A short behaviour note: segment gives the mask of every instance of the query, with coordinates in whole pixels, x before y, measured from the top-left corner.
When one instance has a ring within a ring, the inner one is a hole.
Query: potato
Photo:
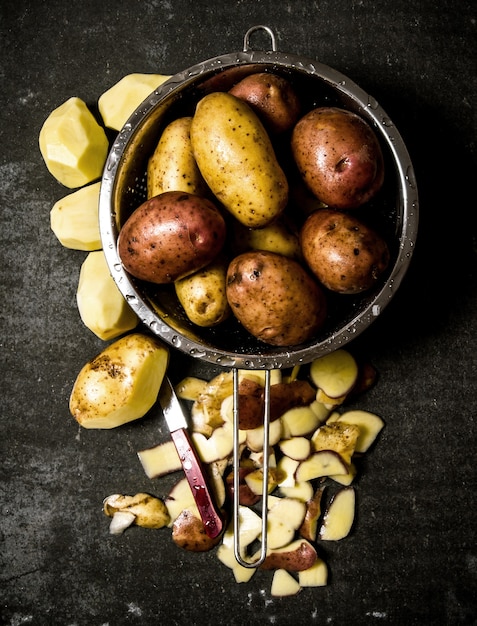
[[[148,162],[147,173],[147,194],[148,198],[152,197],[167,191],[181,191],[204,196],[208,190],[193,155],[190,137],[190,129],[192,117],[181,117],[170,122],[163,131],[156,148]]]
[[[368,123],[355,113],[335,107],[318,107],[308,113],[298,121],[293,130],[291,145],[293,155],[299,170],[306,183],[319,200],[331,207],[342,209],[354,209],[369,201],[381,188],[384,178],[384,164],[382,151],[376,135]]]
[[[251,251],[238,256],[229,265],[227,276],[227,298],[234,314],[239,321],[253,336],[266,343],[278,346],[296,345],[310,339],[322,326],[326,317],[326,301],[322,290],[297,261],[274,253],[263,251]]]
[[[275,134],[280,134],[292,128],[298,119],[301,107],[299,98],[291,84],[287,79],[276,74],[265,72],[252,74],[244,78],[230,89],[229,93],[247,102],[257,114],[269,132]]]
[[[217,259],[199,271],[176,281],[174,285],[176,294],[190,321],[201,327],[210,327],[215,326],[228,318],[231,312],[226,295],[226,279],[227,265],[223,259]]]
[[[212,202],[199,196],[178,191],[170,191],[151,198],[138,207],[127,220],[120,231],[118,239],[118,253],[126,270],[137,278],[154,283],[161,284],[171,283],[208,265],[220,252],[225,241],[226,229],[224,218]]]
[[[110,340],[118,337],[126,332],[135,328],[139,324],[139,319],[135,313],[130,307],[119,290],[110,273],[103,251],[99,250],[89,253],[81,267],[76,297],[80,317],[86,327],[102,340]]]
[[[128,512],[134,515],[134,519],[133,524],[146,528],[161,528],[169,524],[170,518],[166,505],[162,500],[147,493],[138,493],[133,496],[114,494],[106,498],[103,503],[103,510],[106,516],[112,517],[119,512]]]
[[[117,340],[108,346],[81,369],[73,385],[69,404],[70,412],[83,428],[109,429],[143,417],[154,405],[168,365],[169,353],[168,348],[154,338],[140,333],[133,333]]]
[[[305,261],[319,281],[330,290],[345,294],[354,294],[371,289],[376,283],[388,266],[390,258],[389,248],[386,242],[379,234],[353,215],[330,209],[322,209],[311,214],[304,223],[300,235],[301,246]]]
[[[247,228],[236,221],[234,228],[234,242],[239,253],[251,250],[265,250],[300,260],[302,257],[298,235],[285,220],[278,218],[276,221],[262,228]]]
[[[53,206],[50,212],[50,227],[59,241],[66,248],[85,251],[101,250],[102,245],[99,227],[98,210],[99,197],[101,182],[97,182],[75,191],[57,201]]]
[[[170,78],[170,75],[133,73],[125,76],[99,97],[98,104],[99,111],[103,119],[105,126],[117,131],[121,130],[128,119],[139,105],[156,89],[164,82]]]
[[[228,93],[222,92],[214,92],[205,96],[198,102],[191,126],[190,133],[193,151],[198,166],[211,191],[229,212],[244,225],[253,228],[260,228],[274,221],[283,211],[286,205],[288,196],[288,184],[287,179],[277,160],[271,141],[263,125],[248,104]]]
[[[84,101],[77,97],[71,97],[51,113],[45,121],[40,131],[39,138],[40,151],[47,167],[51,174],[63,185],[70,188],[75,188],[83,186],[101,177],[109,146],[108,140],[104,130],[97,122]]]
[[[189,510],[185,508],[175,520],[172,527],[172,539],[177,546],[189,551],[198,552],[209,551],[221,541],[221,534],[214,538],[209,537],[206,532],[203,522]]]
[[[264,561],[260,566],[260,569],[267,570],[284,569],[291,572],[294,571],[298,572],[310,568],[316,561],[318,557],[316,550],[311,543],[304,539],[295,539],[288,545],[269,551]]]

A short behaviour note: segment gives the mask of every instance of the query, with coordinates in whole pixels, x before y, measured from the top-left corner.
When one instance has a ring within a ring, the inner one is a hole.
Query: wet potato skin
[[[376,232],[352,215],[345,212],[328,209],[320,209],[311,214],[304,223],[300,235],[302,249],[305,260],[313,273],[324,286],[333,291],[344,294],[355,294],[370,289],[376,282],[388,266],[390,257],[388,246],[384,239]]]
[[[226,229],[224,218],[214,204],[208,200],[192,194],[171,191],[152,197],[136,209],[122,227],[118,239],[118,253],[126,270],[137,278],[158,284],[170,283],[206,266],[219,254],[225,241]]]
[[[269,132],[274,135],[278,135],[291,129],[298,119],[301,108],[300,101],[290,82],[283,77],[267,72],[261,72],[245,77],[230,89],[229,93],[247,102],[257,114]]]
[[[358,208],[373,198],[382,186],[384,179],[384,163],[382,151],[378,140],[370,125],[362,118],[355,113],[335,107],[319,107],[309,112],[298,121],[293,130],[291,143],[293,155],[298,168],[306,184],[317,198],[329,207],[348,210]]]
[[[297,345],[311,338],[323,324],[326,318],[326,302],[323,292],[317,283],[297,261],[269,251],[250,251],[237,256],[229,265],[227,276],[227,297],[233,313],[244,327],[254,336],[265,343],[278,346]]]

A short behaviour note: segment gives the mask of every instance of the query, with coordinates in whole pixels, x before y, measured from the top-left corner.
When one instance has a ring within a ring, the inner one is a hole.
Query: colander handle
[[[269,35],[271,42],[271,49],[273,52],[277,51],[276,38],[274,33],[270,27],[263,25],[256,25],[247,30],[244,36],[243,49],[244,52],[248,52],[252,49],[250,43],[250,39],[252,34],[257,31],[265,31]]]
[[[264,407],[263,423],[264,427],[263,446],[263,461],[262,468],[263,474],[261,512],[262,516],[261,529],[261,545],[260,556],[254,561],[245,560],[242,556],[240,545],[239,471],[240,459],[239,428],[239,389],[238,370],[234,367],[233,372],[233,412],[234,434],[233,467],[233,482],[234,486],[233,495],[234,544],[234,553],[236,561],[244,567],[255,568],[262,564],[266,557],[267,549],[268,498],[269,444],[270,416],[270,391],[271,379],[270,370],[265,370]]]

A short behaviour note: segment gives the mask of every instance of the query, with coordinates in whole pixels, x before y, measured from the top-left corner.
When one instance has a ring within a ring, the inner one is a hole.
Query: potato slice
[[[262,528],[262,518],[248,506],[239,506],[238,515],[239,513],[239,545],[241,550],[244,551],[246,547],[253,543],[260,535]],[[223,536],[223,544],[233,550],[234,544],[234,525],[232,521],[228,526]]]
[[[327,476],[334,481],[344,486],[348,486],[352,484],[357,474],[357,470],[355,465],[352,463],[348,463],[348,471],[346,474],[332,475]]]
[[[88,329],[101,339],[105,341],[114,339],[135,328],[140,321],[136,313],[132,310],[119,290],[110,273],[103,251],[99,250],[89,253],[81,267],[76,297],[79,313],[82,321]]]
[[[222,544],[217,548],[217,557],[224,565],[232,570],[236,583],[246,583],[252,578],[256,571],[256,568],[250,567],[245,567],[238,563],[236,560],[233,546]],[[245,559],[245,554],[240,555]]]
[[[306,504],[306,510],[304,518],[300,526],[299,531],[300,536],[312,542],[316,541],[318,525],[318,520],[321,514],[321,503],[324,491],[323,487],[319,487],[314,493],[311,499],[308,500]]]
[[[240,432],[245,434],[246,439],[245,440],[247,447],[253,452],[259,452],[263,450],[264,432],[264,426],[259,426],[259,427]],[[282,436],[282,422],[278,419],[269,423],[269,446],[275,446],[280,440]]]
[[[311,437],[312,446],[315,451],[326,450],[334,450],[340,455],[347,464],[349,464],[354,453],[357,441],[360,434],[359,427],[354,424],[349,424],[338,421],[320,426]]]
[[[178,383],[175,388],[176,393],[179,398],[183,400],[194,401],[198,400],[201,394],[205,392],[207,385],[207,381],[193,376],[188,376]]]
[[[288,438],[296,436],[302,436],[310,434],[314,431],[321,422],[321,421],[316,412],[309,406],[302,406],[300,407],[295,407],[285,412],[280,418],[283,428],[283,438]]]
[[[311,567],[298,573],[298,581],[301,587],[318,587],[327,585],[328,577],[328,568],[326,564],[322,559],[318,558]]]
[[[279,480],[278,484],[280,488],[287,488],[294,487],[296,483],[295,473],[300,463],[300,461],[287,456],[283,456],[278,462],[277,468],[278,470],[278,476]]]
[[[352,355],[345,349],[338,349],[338,350],[318,358],[313,361],[310,366],[310,376],[316,387],[322,390],[329,398],[340,399],[351,391],[358,378],[358,366],[356,361]]]
[[[306,459],[311,454],[311,443],[309,439],[305,437],[300,437],[296,436],[289,439],[284,439],[279,442],[278,446],[283,454],[293,459],[298,461]]]
[[[102,245],[99,227],[98,209],[99,197],[101,182],[96,182],[67,195],[56,202],[50,212],[50,225],[53,232],[61,244],[66,248],[85,251],[101,250]]]
[[[353,525],[355,514],[355,490],[351,487],[346,487],[337,492],[328,506],[323,517],[323,522],[319,532],[319,539],[323,540],[332,541],[340,540],[348,535]]]
[[[200,514],[198,509],[191,489],[186,477],[182,477],[172,488],[165,500],[165,504],[168,510],[170,518],[169,526],[171,526],[183,510],[188,510],[200,519]]]
[[[297,499],[287,498],[278,498],[276,502],[273,502],[268,514],[267,521],[267,545],[268,549],[273,549],[280,548],[288,544],[293,540],[295,533],[302,523],[304,519],[306,511],[306,504]]]
[[[264,570],[285,569],[288,571],[297,571],[305,570],[312,566],[317,559],[317,553],[312,544],[305,539],[296,539],[285,546],[273,550],[269,550],[264,561],[259,567]],[[255,556],[252,560],[255,560]]]
[[[295,595],[302,589],[298,581],[288,572],[284,569],[277,569],[274,573],[272,580],[271,589],[270,593],[274,597],[285,597]]]
[[[301,482],[295,482],[295,484],[291,486],[281,485],[279,487],[279,492],[282,496],[286,497],[295,498],[305,502],[309,501],[313,496],[313,487],[311,481],[303,481]]]
[[[139,333],[133,333],[115,341],[89,362],[83,366],[76,379],[71,393],[69,405],[70,411],[79,424],[85,428],[111,429],[142,417],[154,406],[168,365],[169,349],[155,338]]]
[[[120,131],[128,119],[136,109],[150,94],[170,77],[170,75],[133,73],[125,76],[99,97],[98,104],[99,111],[106,127]]]
[[[72,97],[50,113],[40,130],[39,139],[39,145],[42,156],[49,171],[60,183],[69,188],[76,188],[81,187],[101,177],[107,155],[109,144],[104,130],[97,122],[84,101],[77,97]]]
[[[384,422],[382,418],[370,412],[362,410],[350,410],[342,414],[337,421],[348,424],[358,426],[360,433],[355,446],[355,452],[360,453],[364,453],[369,449],[384,426]]]
[[[262,469],[260,468],[250,472],[246,474],[244,478],[245,482],[252,492],[257,495],[262,495],[263,491],[263,478],[264,474]],[[269,468],[268,473],[268,492],[269,494],[277,487],[278,473],[275,468]]]
[[[295,479],[300,482],[333,475],[348,474],[348,467],[340,455],[335,450],[321,450],[313,454],[307,459],[299,463],[295,473]]]
[[[153,479],[182,469],[182,464],[175,445],[172,440],[168,440],[153,447],[139,451],[138,456],[142,466],[148,478]]]

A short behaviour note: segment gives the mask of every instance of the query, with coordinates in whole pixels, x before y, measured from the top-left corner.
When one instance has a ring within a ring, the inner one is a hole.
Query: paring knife
[[[165,419],[181,461],[184,472],[190,486],[207,534],[210,538],[215,538],[223,531],[223,520],[217,509],[206,479],[202,465],[189,437],[187,430],[187,423],[182,406],[169,379],[165,376],[159,392],[159,400]]]

